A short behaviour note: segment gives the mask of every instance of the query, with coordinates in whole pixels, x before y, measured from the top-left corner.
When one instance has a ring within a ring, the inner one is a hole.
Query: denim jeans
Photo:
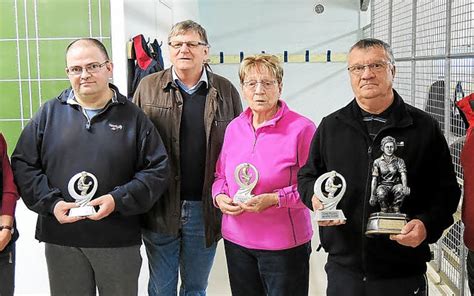
[[[179,273],[181,280],[179,295],[182,296],[206,295],[206,290],[208,283],[208,278],[214,259],[217,243],[206,249],[202,202],[200,201],[183,201],[181,209],[181,230],[177,237],[169,235],[143,230],[143,240],[146,248],[149,265],[150,277],[148,287],[148,294],[152,296],[155,295],[161,295],[168,296],[177,295],[178,273]]]
[[[290,249],[274,251],[249,249],[225,240],[225,247],[230,283],[233,296],[285,296],[289,295],[296,296],[307,296],[309,287],[309,261],[311,250],[311,242]]]
[[[14,293],[14,285],[15,263],[15,245],[14,243],[6,249],[0,252],[0,296],[12,296]]]

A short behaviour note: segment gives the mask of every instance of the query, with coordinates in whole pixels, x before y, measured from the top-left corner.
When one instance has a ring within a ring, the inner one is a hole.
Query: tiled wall
[[[93,37],[102,40],[111,54],[110,49],[110,0],[0,0],[0,130],[5,136],[11,153],[22,129],[37,110],[41,103],[53,98],[69,85],[65,71],[65,48],[72,40],[82,37]]]

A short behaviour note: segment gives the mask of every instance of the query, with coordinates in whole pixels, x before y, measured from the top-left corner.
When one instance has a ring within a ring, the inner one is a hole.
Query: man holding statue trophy
[[[321,244],[329,256],[325,268],[328,280],[327,295],[363,296],[382,295],[427,295],[426,263],[432,259],[428,243],[435,243],[441,236],[443,231],[453,223],[452,215],[456,211],[460,195],[448,146],[437,121],[424,112],[404,102],[400,95],[392,88],[395,71],[395,62],[391,48],[387,43],[377,39],[363,39],[354,44],[348,53],[348,71],[355,98],[346,106],[323,118],[313,139],[307,163],[298,173],[298,189],[303,202],[311,209],[324,213],[331,190],[341,191],[342,187],[320,192],[315,192],[328,177],[333,170],[345,178],[346,189],[335,209],[343,212],[344,217],[337,215],[318,221]]]
[[[312,136],[315,131],[315,125],[308,119],[290,110],[287,104],[280,98],[282,87],[283,69],[277,57],[272,55],[262,54],[247,57],[241,62],[239,74],[243,95],[249,106],[243,113],[229,124],[225,133],[223,146],[216,167],[216,177],[212,190],[215,205],[222,211],[222,234],[224,242],[232,295],[236,296],[261,295],[285,295],[304,296],[308,295],[309,281],[309,258],[311,251],[311,238],[313,233],[311,224],[310,213],[300,199],[296,187],[296,173],[306,160]]]
[[[141,265],[140,247],[141,243],[140,214],[146,212],[164,192],[168,176],[167,155],[159,134],[144,113],[124,96],[110,83],[113,67],[104,45],[96,39],[86,38],[73,41],[66,49],[66,72],[72,87],[65,90],[55,99],[45,102],[23,130],[12,157],[12,166],[21,196],[28,208],[39,214],[35,238],[44,243],[51,295],[96,295],[96,288],[101,295],[136,295],[138,291],[138,278]]]

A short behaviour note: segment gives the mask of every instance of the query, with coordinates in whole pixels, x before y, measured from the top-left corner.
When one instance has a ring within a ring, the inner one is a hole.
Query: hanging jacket
[[[163,64],[163,60],[161,54],[161,49],[156,39],[151,45],[154,51],[155,52],[151,52],[148,46],[147,42],[142,34],[133,37],[133,50],[135,54],[135,61],[130,66],[129,72],[133,73],[133,77],[129,78],[128,97],[131,101],[141,79],[146,76],[153,73],[158,72],[164,69]]]

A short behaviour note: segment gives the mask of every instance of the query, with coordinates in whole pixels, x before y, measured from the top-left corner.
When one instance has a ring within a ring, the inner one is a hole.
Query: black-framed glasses
[[[199,46],[208,46],[208,44],[204,42],[200,41],[185,41],[187,42],[179,41],[171,41],[167,43],[169,44],[168,45],[175,49],[180,49],[185,44],[188,48],[193,49],[198,47]]]
[[[265,89],[270,89],[275,85],[277,81],[275,80],[264,80],[260,81],[254,80],[250,80],[248,81],[244,81],[243,84],[244,87],[251,90],[255,90],[258,84],[262,84],[260,85]]]
[[[83,73],[84,69],[89,73],[96,73],[104,66],[110,61],[107,60],[102,63],[97,63],[99,62],[89,64],[84,67],[78,66],[72,66],[67,68],[66,71],[68,75],[80,75]]]
[[[367,68],[374,73],[379,73],[386,69],[387,64],[388,65],[393,63],[390,62],[379,62],[375,63],[359,65],[354,65],[347,68],[348,71],[355,75],[362,75],[364,72],[366,68]]]

